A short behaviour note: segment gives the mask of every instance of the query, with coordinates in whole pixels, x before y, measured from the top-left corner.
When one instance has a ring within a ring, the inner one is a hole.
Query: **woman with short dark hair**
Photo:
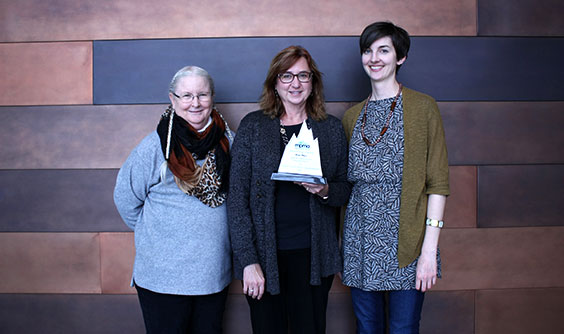
[[[418,333],[424,293],[434,285],[440,273],[440,258],[438,252],[438,240],[447,196],[449,192],[447,154],[441,117],[435,100],[429,96],[404,87],[397,80],[396,73],[407,58],[410,45],[409,35],[405,30],[389,22],[376,22],[366,27],[359,40],[362,65],[371,82],[371,93],[366,100],[348,110],[343,117],[343,123],[349,143],[348,180],[354,184],[345,217],[343,237],[344,268],[343,283],[351,288],[353,306],[357,321],[357,333],[385,333],[386,323],[390,333]]]

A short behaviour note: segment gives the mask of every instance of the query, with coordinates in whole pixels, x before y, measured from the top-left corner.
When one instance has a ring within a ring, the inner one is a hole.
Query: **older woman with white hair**
[[[231,254],[225,204],[230,158],[229,151],[233,135],[223,118],[214,107],[214,87],[212,78],[204,69],[194,66],[186,66],[174,75],[169,88],[170,104],[162,116],[156,130],[146,136],[130,155],[120,170],[117,179],[114,194],[114,201],[123,220],[134,231],[136,254],[131,284],[137,289],[147,333],[221,333],[223,313],[229,284],[232,278]]]

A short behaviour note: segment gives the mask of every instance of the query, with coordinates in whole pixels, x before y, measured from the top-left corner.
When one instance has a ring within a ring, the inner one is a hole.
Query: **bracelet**
[[[429,226],[441,228],[443,227],[444,223],[442,220],[439,220],[427,218],[426,221],[426,225]]]
[[[329,197],[328,193],[326,196],[322,196],[323,201],[324,200],[327,200]]]

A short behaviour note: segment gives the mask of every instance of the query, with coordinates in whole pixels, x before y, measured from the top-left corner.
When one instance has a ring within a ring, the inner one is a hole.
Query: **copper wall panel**
[[[54,2],[46,2],[38,0],[29,0],[24,3],[8,1],[0,2],[1,23],[0,41],[34,41],[155,38],[247,36],[359,35],[366,24],[379,20],[391,20],[403,26],[414,35],[476,35],[476,17],[475,0],[432,0],[423,2],[412,0],[397,2],[381,0],[367,2],[359,0],[339,1],[289,1],[275,0],[266,2],[217,0],[213,2],[190,2],[189,7],[185,3],[168,0],[156,2],[149,0],[132,1],[128,0],[87,2],[87,4],[70,0],[61,0]]]
[[[476,227],[477,187],[476,166],[451,166],[449,169],[450,196],[448,196],[444,219],[446,228],[467,228]]]
[[[130,286],[135,254],[134,235],[132,231],[128,233],[100,233],[100,251],[101,273],[101,285],[102,293],[107,294],[127,294],[136,293],[135,288]]]
[[[89,232],[112,231],[129,231],[128,227],[124,224],[115,207],[113,200],[113,191],[117,174],[117,169],[105,170],[0,170],[0,231],[5,232]]]
[[[0,294],[0,315],[1,333],[6,334],[39,333],[50,334],[54,333],[107,334],[124,334],[145,333],[141,312],[136,295],[120,295],[56,294]]]
[[[536,226],[564,226],[564,206],[562,205],[564,197],[564,165],[525,165],[517,166],[512,165],[508,166],[478,166],[479,183],[478,222],[478,227],[513,227]]]
[[[91,104],[93,100],[92,91],[92,42],[68,42],[66,43],[52,43],[0,44],[0,92],[0,105],[52,105]],[[20,3],[12,3],[17,7]],[[2,4],[8,3],[3,0]]]
[[[531,288],[564,287],[564,282],[562,278],[564,274],[564,242],[564,227],[527,227],[525,228],[465,229],[443,229],[440,242],[443,265],[443,278],[438,281],[436,290],[508,289],[513,288]]]
[[[426,293],[422,311],[420,327],[421,333],[446,334],[474,334],[474,314],[475,306],[474,299],[475,291],[459,291],[443,292],[430,290],[432,291]]]
[[[0,169],[75,169],[120,168],[123,163],[133,149],[146,135],[155,130],[162,113],[167,105],[105,105],[103,106],[66,106],[32,107],[0,107]],[[258,109],[257,103],[218,104],[218,109],[224,116],[233,130],[237,130],[240,120],[248,113]],[[328,112],[340,117],[351,103],[328,103],[327,108]]]
[[[444,125],[450,163],[458,165],[506,164],[521,164],[564,163],[564,156],[561,151],[564,146],[564,132],[560,127],[564,122],[564,102],[481,102],[463,103],[443,102],[439,104]]]
[[[0,108],[0,138],[3,144],[0,148],[0,169],[115,168],[119,168],[133,149],[146,135],[155,130],[159,119],[166,106],[156,105],[128,105],[126,106],[76,106],[44,107],[8,107]]]
[[[501,333],[522,334],[540,333],[549,334],[564,333],[564,323],[562,319],[564,307],[564,289],[560,288],[552,289],[532,289],[510,290],[482,290],[476,292],[476,334],[497,334]]]
[[[94,233],[0,233],[0,283],[0,293],[100,293],[100,252],[98,235]]]
[[[564,36],[564,20],[561,19],[564,12],[564,3],[560,0],[514,0],[510,1],[500,0],[478,0],[478,35],[483,36]]]

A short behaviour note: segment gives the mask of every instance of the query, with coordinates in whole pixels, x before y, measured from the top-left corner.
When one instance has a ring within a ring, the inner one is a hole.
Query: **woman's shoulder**
[[[143,138],[133,151],[138,155],[143,157],[154,156],[162,150],[159,136],[155,130],[150,133]]]
[[[405,99],[414,103],[436,103],[435,99],[429,95],[426,94],[422,92],[405,87],[404,87],[402,91],[404,101]]]

